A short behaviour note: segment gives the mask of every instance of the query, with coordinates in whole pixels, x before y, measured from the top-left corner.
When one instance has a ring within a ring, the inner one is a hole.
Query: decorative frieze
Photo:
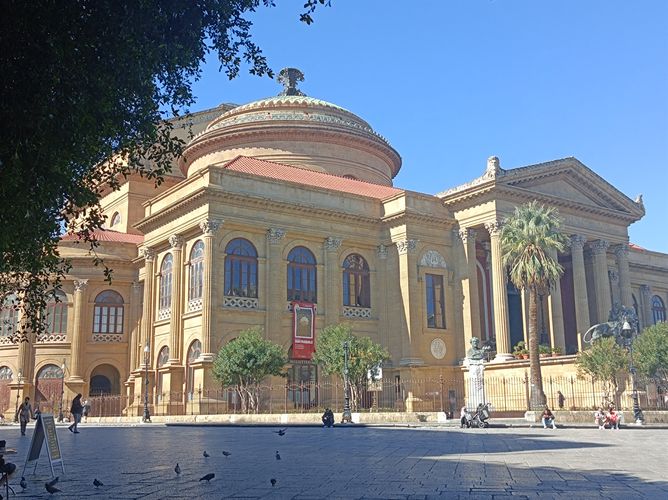
[[[415,239],[406,239],[408,240],[397,241],[396,244],[399,254],[414,253],[417,248],[417,244],[419,240]]]
[[[331,237],[327,237],[324,242],[324,246],[327,251],[335,251],[339,249],[342,243],[342,239],[341,238]]]
[[[269,228],[266,233],[269,244],[275,245],[280,243],[285,236],[286,233],[284,229],[278,228]]]
[[[344,306],[343,309],[343,316],[350,319],[371,319],[371,308]]]
[[[66,334],[48,334],[44,333],[46,334],[41,334],[36,337],[36,343],[61,343],[66,342],[67,338],[66,339]]]
[[[93,334],[93,342],[110,343],[119,343],[124,342],[124,338],[123,334]]]
[[[388,253],[388,249],[386,245],[382,244],[381,244],[377,246],[377,252],[379,259],[383,260],[387,259]]]
[[[259,300],[256,298],[243,297],[233,296],[225,296],[224,299],[223,306],[226,307],[241,309],[259,309]]]
[[[203,304],[203,302],[201,298],[196,298],[198,299],[189,300],[187,304],[186,312],[193,312],[202,310]]]
[[[157,315],[157,319],[158,321],[170,319],[171,317],[171,310],[170,308],[166,308],[164,309],[159,309]]]
[[[89,280],[88,279],[84,279],[82,280],[75,280],[73,281],[74,289],[75,292],[83,292],[87,288]]]
[[[426,267],[447,269],[447,264],[443,256],[437,251],[433,250],[428,250],[422,257],[420,261],[420,265]]]
[[[204,235],[213,236],[217,232],[224,221],[216,219],[207,219],[201,222],[200,222],[199,226]]]

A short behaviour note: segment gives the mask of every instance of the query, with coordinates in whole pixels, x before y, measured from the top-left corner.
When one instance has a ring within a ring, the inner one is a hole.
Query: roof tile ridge
[[[403,191],[405,190],[392,186],[388,186],[358,179],[353,179],[325,172],[321,172],[302,167],[274,161],[261,159],[249,156],[239,155],[230,161],[222,168],[226,168],[230,166],[234,163],[243,158],[249,159],[255,161],[268,163],[316,174],[346,180],[378,187],[393,189],[397,191]]]

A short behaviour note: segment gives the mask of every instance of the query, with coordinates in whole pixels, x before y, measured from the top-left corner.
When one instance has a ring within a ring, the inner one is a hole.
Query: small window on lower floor
[[[443,276],[439,275],[425,274],[426,290],[427,318],[427,327],[432,328],[445,329],[445,297],[443,283]]]

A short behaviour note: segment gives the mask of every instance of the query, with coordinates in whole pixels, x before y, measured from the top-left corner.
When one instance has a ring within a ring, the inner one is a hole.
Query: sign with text
[[[315,347],[315,313],[316,308],[315,304],[296,301],[292,302],[293,310],[293,339],[292,358],[310,360],[312,357]]]
[[[65,472],[63,460],[56,431],[54,416],[51,414],[40,414],[37,418],[29,449],[24,467],[24,474],[27,466],[33,462],[35,463],[34,473],[36,469],[38,460],[44,443],[46,443],[47,455],[51,468],[52,476],[55,476],[54,465],[60,465],[63,472]]]

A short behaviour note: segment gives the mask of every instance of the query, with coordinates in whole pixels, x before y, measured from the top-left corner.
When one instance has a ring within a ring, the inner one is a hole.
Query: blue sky
[[[368,0],[332,0],[332,8],[319,8],[311,27],[298,22],[302,0],[277,0],[276,8],[262,8],[253,16],[253,34],[275,71],[287,66],[299,67],[306,76],[300,87],[308,95],[336,103],[358,114],[389,140],[403,158],[402,170],[393,182],[398,187],[432,194],[471,180],[483,173],[488,155],[497,155],[506,169],[573,155],[631,198],[643,192],[647,215],[629,228],[631,241],[651,250],[668,252],[668,1],[581,1],[476,0],[407,2]],[[243,103],[277,94],[281,89],[275,81],[243,74],[231,82],[219,72],[216,60],[206,63],[201,80],[194,85],[198,111],[224,102]]]

